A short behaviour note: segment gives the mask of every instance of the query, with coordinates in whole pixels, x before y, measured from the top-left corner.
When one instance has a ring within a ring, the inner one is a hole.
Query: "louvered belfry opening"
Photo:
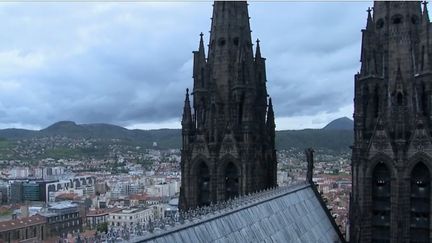
[[[419,162],[414,168],[411,173],[411,184],[410,203],[410,228],[411,242],[430,242],[429,230],[430,220],[430,188],[431,184],[430,179],[430,174],[428,169],[423,162]]]
[[[240,178],[239,172],[236,166],[231,162],[229,162],[225,170],[225,198],[228,199],[234,198],[238,196],[239,196],[240,192],[239,191],[239,176]]]
[[[198,191],[198,202],[199,206],[206,206],[210,205],[210,174],[209,169],[205,162],[201,162],[198,168],[197,174],[198,176],[198,186],[199,190]]]
[[[390,221],[391,195],[391,180],[390,171],[384,163],[379,163],[375,168],[373,172],[372,181],[372,242],[383,243],[390,242]]]

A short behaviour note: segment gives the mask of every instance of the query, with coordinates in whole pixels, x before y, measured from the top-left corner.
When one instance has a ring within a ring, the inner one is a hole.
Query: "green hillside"
[[[135,144],[147,148],[152,148],[155,141],[159,148],[165,149],[170,148],[181,148],[181,129],[140,130],[139,129],[131,130],[118,126],[107,124],[87,124],[79,125],[73,122],[67,121],[59,122],[39,131],[26,130],[22,129],[6,129],[0,130],[0,138],[9,140],[34,139],[48,137],[65,137],[77,139],[84,138],[93,138],[103,140],[109,140],[116,139],[120,140],[124,143]],[[285,130],[276,132],[276,143],[277,149],[297,148],[302,149],[308,147],[312,147],[320,149],[327,149],[340,151],[348,150],[353,141],[353,134],[352,130],[342,129],[305,129],[303,130]]]

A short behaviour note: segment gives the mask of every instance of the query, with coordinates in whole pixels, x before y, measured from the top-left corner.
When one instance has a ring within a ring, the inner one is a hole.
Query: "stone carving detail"
[[[220,157],[222,157],[227,154],[229,154],[236,158],[238,158],[238,152],[234,137],[232,134],[226,134],[224,139],[223,140],[221,147],[220,154],[219,152]]]
[[[195,143],[193,147],[192,158],[193,159],[197,157],[199,155],[203,155],[201,156],[208,157],[209,155],[209,153],[206,141],[205,140],[204,136],[200,135],[197,136],[197,140]]]
[[[388,148],[389,147],[389,143],[387,135],[386,135],[384,130],[379,130],[381,131],[377,131],[376,134],[373,139],[373,146],[378,150],[384,150]]]

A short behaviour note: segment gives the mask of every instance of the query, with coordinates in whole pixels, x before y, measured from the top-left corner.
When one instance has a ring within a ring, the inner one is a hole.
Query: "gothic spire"
[[[193,77],[195,81],[194,86],[194,92],[196,92],[196,88],[198,87],[203,88],[207,85],[206,82],[204,72],[205,72],[206,60],[204,45],[203,34],[201,31],[200,37],[200,41],[198,51],[193,51],[194,56],[193,73]]]
[[[256,41],[257,44],[256,45],[255,59],[258,60],[261,58],[260,43],[259,45],[260,41],[258,38]]]
[[[367,10],[368,14],[367,21],[366,30],[368,30],[372,31],[374,28],[374,23],[372,18],[372,14],[371,13],[372,9],[369,7]]]
[[[422,18],[422,22],[424,25],[428,25],[430,21],[429,18],[429,16],[427,6],[428,2],[427,1],[423,1],[423,7],[424,5],[423,9]]]
[[[190,105],[189,96],[189,89],[186,89],[186,93],[184,105],[184,109],[183,114],[182,121],[181,123],[183,128],[191,128],[193,124],[192,119],[191,109]]]
[[[267,134],[268,134],[271,145],[274,147],[275,143],[275,126],[276,128],[275,121],[274,113],[273,109],[272,100],[273,99],[269,98],[268,108],[267,115],[266,128],[267,126]]]
[[[271,100],[268,107],[268,99],[266,85],[265,59],[261,57],[259,44],[255,55],[253,49],[248,11],[248,5],[246,1],[215,1],[213,5],[213,15],[207,55],[204,55],[204,41],[201,33],[199,47],[194,53],[193,78],[194,79],[192,114],[187,91],[186,95],[182,123],[183,143],[181,161],[182,175],[181,210],[193,208],[224,200],[260,189],[276,186],[277,159],[275,149],[274,113]],[[219,172],[210,168],[219,168],[219,164],[228,155],[233,156],[237,160],[229,162],[235,169],[225,169]],[[242,183],[229,183],[231,174]],[[260,171],[252,169],[259,164],[264,164]],[[200,165],[195,163],[195,156],[200,156]],[[208,183],[221,180],[225,183]]]
[[[249,54],[252,55],[251,34],[248,11],[248,5],[246,1],[216,1],[214,2],[210,41],[209,53],[208,57],[210,62],[216,62],[221,59],[219,56],[225,57],[222,58],[224,63],[229,63],[229,59],[235,59],[239,50],[247,47]]]
[[[267,121],[266,123],[268,128],[273,128],[274,131],[275,125],[275,120],[273,107],[272,103],[272,99],[270,97],[269,100],[267,116]]]
[[[251,34],[248,11],[248,5],[246,1],[215,1],[213,5],[213,13],[207,62],[208,66],[213,68],[208,70],[208,76],[213,77],[207,82],[211,82],[212,87],[217,90],[219,101],[227,104],[224,108],[224,113],[229,115],[234,109],[229,105],[234,103],[230,100],[233,96],[233,87],[236,81],[245,81],[251,77],[251,72],[254,60],[251,38]],[[246,82],[251,84],[254,82]]]
[[[205,54],[204,43],[203,38],[203,34],[201,31],[200,36],[200,42],[198,52],[199,58],[201,62],[205,62],[205,57],[206,59]]]

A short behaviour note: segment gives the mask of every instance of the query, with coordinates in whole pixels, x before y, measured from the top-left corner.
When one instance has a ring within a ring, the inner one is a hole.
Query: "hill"
[[[344,151],[349,150],[349,146],[351,146],[353,142],[353,134],[352,130],[336,130],[314,129],[306,129],[302,130],[285,130],[276,132],[276,146],[279,150],[283,149],[294,148],[303,150],[304,149],[310,147],[318,149],[325,149],[337,151]]]
[[[348,130],[352,131],[354,126],[354,121],[346,117],[342,117],[334,120],[327,124],[323,129],[326,130]]]
[[[106,140],[118,139],[128,143],[136,144],[146,148],[152,148],[155,141],[159,148],[181,148],[181,129],[175,129],[141,130],[137,129],[131,130],[122,127],[109,124],[77,124],[71,121],[60,121],[44,129],[37,131],[21,129],[4,129],[0,130],[0,137],[9,140],[34,139],[46,137],[54,137],[58,136],[78,139],[81,138],[92,138]],[[325,128],[321,129],[287,130],[276,131],[276,146],[279,150],[283,149],[294,148],[303,149],[309,147],[313,147],[319,149],[326,149],[342,151],[348,150],[353,141],[352,122],[349,118],[341,118],[329,123]],[[352,127],[348,129],[349,120]]]

